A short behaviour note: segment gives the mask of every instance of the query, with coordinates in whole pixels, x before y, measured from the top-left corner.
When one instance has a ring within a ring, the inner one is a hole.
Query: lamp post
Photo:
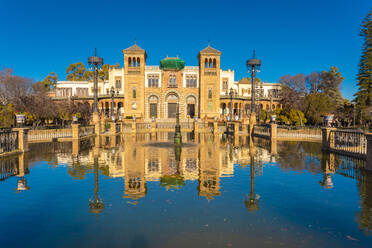
[[[113,86],[112,86],[110,91],[111,97],[111,120],[114,120],[114,102],[115,90]]]
[[[255,87],[256,89],[255,82],[256,73],[260,72],[261,60],[255,58],[255,50],[253,50],[253,57],[246,62],[247,68],[248,73],[251,73],[252,90],[251,95],[252,93],[251,100],[251,114],[255,114],[256,113],[255,98],[256,94]]]
[[[229,94],[230,98],[230,121],[232,121],[233,120],[232,115],[232,108],[233,110],[232,105],[233,94],[234,94],[233,88],[230,88]]]
[[[94,98],[93,109],[93,113],[98,113],[98,70],[99,66],[103,65],[103,58],[97,56],[96,47],[94,56],[90,56],[88,59],[88,62],[89,66],[94,68]]]

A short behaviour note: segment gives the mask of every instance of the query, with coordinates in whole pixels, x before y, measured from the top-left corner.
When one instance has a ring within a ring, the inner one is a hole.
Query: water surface
[[[229,140],[219,137],[200,135],[193,142],[190,135],[183,137],[190,144],[181,148],[167,145],[148,145],[157,142],[166,142],[172,138],[170,134],[158,134],[155,139],[148,135],[99,138],[77,142],[30,144],[30,153],[0,159],[0,247],[224,247],[372,247],[371,229],[372,225],[372,174],[364,171],[365,162],[336,155],[321,153],[321,143],[297,142],[280,142],[273,144],[261,139],[250,140],[246,136]]]

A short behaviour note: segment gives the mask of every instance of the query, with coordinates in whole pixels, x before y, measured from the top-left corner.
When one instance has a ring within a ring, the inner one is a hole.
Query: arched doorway
[[[178,95],[174,94],[176,93],[172,93],[168,95],[166,99],[167,109],[167,117],[170,118],[176,118],[177,107],[178,101]]]
[[[158,104],[159,100],[157,96],[153,95],[151,96],[150,96],[148,100],[149,106],[149,118],[157,118],[158,116]]]
[[[187,108],[187,114],[190,118],[194,118],[195,114],[196,104],[196,98],[193,96],[189,96],[189,98],[188,96],[186,100]]]

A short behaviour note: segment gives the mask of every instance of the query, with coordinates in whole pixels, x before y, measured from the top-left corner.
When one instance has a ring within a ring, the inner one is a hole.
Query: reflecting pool
[[[262,139],[251,139],[243,136],[233,139],[201,134],[196,137],[185,133],[183,139],[187,144],[181,147],[171,146],[172,134],[158,133],[155,137],[150,135],[101,137],[71,142],[30,144],[30,152],[12,157],[0,158],[0,247],[194,247],[372,247],[372,174],[363,170],[366,162],[337,155],[322,153],[320,143],[300,142],[283,142],[272,143]]]

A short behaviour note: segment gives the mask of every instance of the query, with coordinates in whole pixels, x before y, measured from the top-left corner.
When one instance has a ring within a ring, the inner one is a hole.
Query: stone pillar
[[[101,129],[100,120],[98,112],[94,112],[92,117],[93,121],[93,125],[95,126],[94,131],[96,135],[100,135],[101,133]]]
[[[270,139],[271,141],[275,140],[276,142],[277,136],[277,124],[273,123],[271,124],[270,125]]]
[[[105,123],[106,125],[105,120],[105,116],[106,115],[102,114],[100,119],[101,125],[101,134],[105,132],[106,130],[105,131],[106,128]]]
[[[111,122],[110,125],[110,131],[111,135],[116,135],[116,123],[115,122]]]
[[[72,130],[72,139],[79,139],[79,128],[80,124],[71,124]]]
[[[370,171],[372,171],[372,133],[366,133],[365,136],[366,134],[367,142],[367,152],[366,165],[366,169]]]
[[[76,155],[75,156],[79,155],[80,144],[80,140],[78,139],[74,139],[72,142],[72,155]]]
[[[12,130],[17,131],[18,131],[18,148],[21,152],[25,152],[29,151],[28,144],[28,128],[15,128]]]
[[[244,134],[249,134],[249,128],[248,130],[249,121],[248,119],[244,117],[242,121],[242,130]]]
[[[216,119],[213,123],[214,129],[214,134],[217,135],[219,131],[218,128],[218,122]]]
[[[325,150],[329,150],[334,147],[334,139],[331,139],[330,134],[332,130],[337,130],[337,128],[324,127],[326,128],[322,128],[322,148]]]
[[[194,120],[194,131],[195,135],[199,132],[198,125],[198,121],[196,120]]]
[[[238,136],[240,132],[239,129],[240,123],[238,122],[234,122],[234,135]]]
[[[209,132],[208,119],[209,118],[205,117],[204,122],[204,132]]]

